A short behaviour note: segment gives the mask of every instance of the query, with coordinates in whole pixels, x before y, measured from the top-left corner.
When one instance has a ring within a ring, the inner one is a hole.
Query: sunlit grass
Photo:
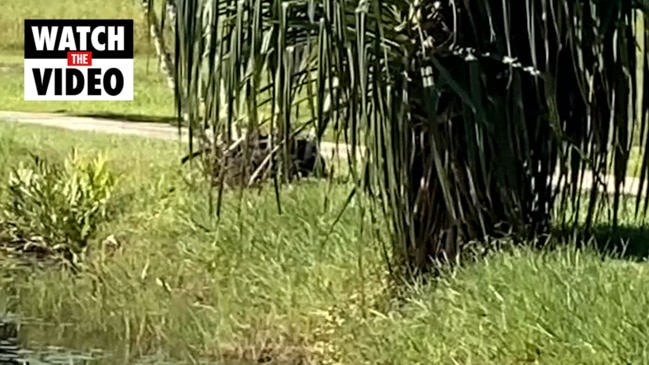
[[[64,0],[56,1],[36,0],[15,1],[3,2],[0,14],[0,32],[3,36],[0,42],[0,53],[22,51],[24,42],[23,19],[134,19],[134,46],[136,53],[149,53],[153,48],[148,39],[148,31],[145,20],[139,7],[140,1],[134,0],[112,0],[108,2],[103,0],[86,0],[82,1]]]
[[[219,223],[208,211],[206,193],[202,186],[185,184],[182,177],[189,172],[176,164],[185,147],[172,142],[110,136],[0,123],[0,177],[4,181],[8,167],[27,157],[29,151],[60,158],[73,146],[86,154],[104,152],[121,181],[117,197],[123,204],[123,214],[102,228],[93,245],[113,233],[123,245],[113,256],[91,255],[90,267],[76,278],[54,270],[26,274],[3,265],[2,276],[14,279],[0,283],[0,306],[27,317],[42,319],[44,325],[28,324],[23,329],[28,341],[83,350],[99,347],[115,355],[104,363],[128,363],[123,357],[135,358],[156,353],[179,360],[220,359],[233,364],[236,357],[253,362],[266,355],[285,364],[297,364],[303,357],[323,363],[338,361],[344,364],[470,363],[497,364],[536,361],[545,364],[587,364],[646,363],[645,344],[649,334],[643,310],[648,305],[649,279],[644,265],[600,256],[592,250],[564,249],[542,253],[527,248],[509,249],[442,277],[441,281],[407,290],[402,301],[396,301],[386,288],[384,264],[376,242],[369,233],[359,231],[360,216],[352,205],[339,224],[329,231],[350,188],[346,185],[333,186],[330,208],[324,209],[325,184],[304,182],[282,193],[283,215],[278,214],[272,188],[245,193],[240,206],[238,192],[226,194],[223,215]]]

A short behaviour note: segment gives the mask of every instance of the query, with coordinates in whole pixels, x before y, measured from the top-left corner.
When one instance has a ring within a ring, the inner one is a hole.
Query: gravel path
[[[156,139],[175,140],[179,139],[178,128],[167,124],[121,121],[116,120],[86,117],[67,116],[62,114],[17,112],[9,111],[0,111],[0,121],[6,121],[55,127],[81,131],[137,136]],[[343,145],[336,146],[333,142],[322,142],[321,146],[324,156],[346,156],[347,146]],[[623,189],[624,193],[636,195],[640,179],[629,177],[625,182]],[[584,186],[590,189],[593,185],[593,176],[587,173],[584,177]],[[607,181],[608,192],[614,192],[613,176],[608,176]],[[181,140],[185,141],[187,137],[187,129],[183,128],[181,132]]]

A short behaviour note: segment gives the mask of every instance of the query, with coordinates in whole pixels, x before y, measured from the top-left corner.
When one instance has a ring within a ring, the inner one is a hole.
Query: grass
[[[641,147],[639,146],[634,146],[631,148],[628,165],[627,176],[630,176],[638,178],[640,177],[643,157]]]
[[[224,213],[218,225],[206,207],[206,191],[183,181],[188,172],[176,164],[185,148],[171,142],[84,133],[0,123],[0,182],[4,183],[9,168],[35,151],[57,159],[74,147],[87,154],[105,152],[120,180],[117,197],[122,204],[122,215],[100,229],[87,270],[75,278],[61,271],[25,271],[3,262],[0,268],[0,311],[9,310],[34,321],[25,322],[22,334],[30,344],[58,345],[82,351],[100,347],[113,355],[100,363],[129,363],[152,355],[184,362],[216,360],[231,364],[254,363],[267,357],[283,364],[297,364],[302,357],[323,364],[503,364],[526,363],[557,364],[646,364],[649,332],[645,308],[649,307],[649,283],[646,265],[603,256],[593,249],[566,248],[543,252],[524,247],[502,251],[429,284],[410,288],[398,302],[386,289],[384,266],[375,239],[359,229],[359,212],[354,206],[346,213],[330,233],[330,228],[350,187],[335,185],[331,193],[332,205],[324,210],[325,184],[307,183],[282,193],[283,215],[278,215],[272,189],[245,193],[240,207],[236,193],[226,194]],[[26,0],[5,5],[0,13],[0,74],[2,109],[85,114],[105,113],[147,115],[162,118],[173,115],[173,98],[156,69],[153,57],[148,69],[146,59],[151,50],[136,1],[113,0],[109,6],[100,0],[46,2],[42,0]],[[136,92],[134,102],[24,102],[22,95],[22,18],[135,18]],[[99,241],[113,233],[123,245],[113,257],[100,256]],[[636,223],[628,219],[625,223],[637,234]],[[636,241],[646,242],[647,237],[640,232]]]
[[[236,192],[226,194],[224,213],[218,224],[208,212],[203,188],[183,182],[187,172],[176,165],[183,148],[171,142],[93,134],[0,123],[0,181],[4,181],[8,168],[34,151],[60,158],[73,146],[83,153],[105,152],[121,181],[117,193],[123,207],[121,216],[103,227],[94,244],[113,233],[123,245],[113,257],[91,254],[89,268],[76,278],[54,270],[23,272],[7,264],[0,266],[0,274],[11,281],[0,281],[0,307],[40,321],[23,326],[24,336],[33,344],[58,345],[80,350],[102,348],[114,355],[100,363],[133,363],[136,359],[154,354],[180,362],[218,360],[230,364],[248,364],[268,357],[280,364],[297,364],[301,358],[324,364],[510,364],[526,362],[548,364],[613,364],[646,363],[648,328],[645,309],[649,304],[649,274],[645,265],[606,257],[591,249],[577,249],[570,245],[558,250],[539,252],[527,247],[507,249],[428,284],[409,288],[399,301],[386,289],[384,266],[374,237],[359,231],[360,218],[357,207],[351,207],[330,233],[330,228],[350,186],[333,186],[330,207],[324,209],[325,185],[313,182],[303,183],[282,193],[283,215],[278,215],[272,188],[245,193],[240,207]]]
[[[73,145],[85,153],[102,151],[108,154],[118,175],[122,180],[120,194],[128,204],[128,211],[112,225],[105,228],[99,238],[113,233],[124,240],[125,249],[119,258],[102,264],[86,276],[73,279],[62,273],[41,273],[15,286],[17,306],[22,313],[53,323],[61,335],[56,344],[79,348],[100,347],[109,349],[116,338],[134,344],[130,353],[146,352],[160,346],[170,354],[200,353],[205,356],[216,356],[216,351],[231,344],[234,350],[221,349],[235,357],[236,350],[261,349],[274,346],[283,347],[292,357],[293,348],[308,347],[302,337],[310,334],[318,324],[312,312],[329,307],[358,291],[361,283],[353,256],[360,239],[352,216],[343,217],[343,224],[331,233],[332,242],[326,242],[326,234],[337,213],[336,206],[322,214],[323,188],[318,185],[308,185],[286,193],[285,209],[298,213],[301,219],[286,215],[278,216],[271,191],[253,194],[246,200],[255,206],[243,205],[243,221],[237,223],[232,196],[225,202],[228,207],[221,225],[217,227],[204,206],[205,196],[194,187],[183,185],[180,171],[176,166],[180,153],[165,142],[69,133],[64,131],[2,125],[2,167],[14,162],[33,148],[58,157]],[[38,343],[53,337],[39,329],[27,335]],[[101,294],[91,290],[97,274],[103,281]],[[170,292],[155,283],[169,283]],[[42,301],[33,299],[42,294],[49,299]],[[348,189],[338,189],[337,194],[340,198]],[[76,323],[66,330],[62,323]],[[9,298],[5,290],[0,297]]]
[[[139,0],[112,0],[108,3],[102,0],[87,0],[78,2],[69,0],[53,2],[45,0],[26,0],[18,2],[9,2],[3,5],[3,11],[0,15],[0,32],[3,36],[0,46],[0,52],[9,52],[22,51],[24,38],[23,29],[23,19],[77,19],[105,19],[118,18],[134,20],[134,49],[136,53],[151,53],[152,47],[148,40],[148,29],[139,7]]]

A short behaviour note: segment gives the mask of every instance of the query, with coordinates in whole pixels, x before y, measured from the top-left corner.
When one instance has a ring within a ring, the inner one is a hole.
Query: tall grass
[[[4,265],[0,268],[0,286],[0,310],[9,310],[24,318],[23,336],[30,344],[57,345],[80,350],[102,348],[112,355],[98,363],[130,363],[147,356],[190,362],[250,363],[272,359],[276,363],[297,364],[304,359],[321,364],[510,363],[525,361],[547,364],[607,364],[644,363],[648,331],[643,310],[648,304],[646,266],[602,256],[592,248],[580,249],[570,248],[541,252],[531,248],[507,248],[425,285],[414,286],[398,297],[387,287],[383,256],[372,235],[370,221],[361,233],[358,208],[352,205],[332,231],[331,227],[351,186],[334,186],[327,209],[323,208],[327,190],[319,183],[302,183],[282,193],[283,215],[278,215],[273,189],[246,192],[240,202],[238,192],[226,193],[223,217],[218,222],[208,212],[204,187],[183,181],[189,171],[177,166],[184,147],[169,142],[109,136],[9,124],[0,123],[0,181],[5,181],[7,167],[26,157],[25,151],[36,151],[53,156],[65,155],[73,144],[81,153],[106,153],[109,165],[121,178],[114,194],[122,200],[123,212],[90,243],[89,268],[75,277],[64,271],[32,271]],[[103,252],[97,244],[111,233],[122,245],[113,253]],[[639,241],[647,242],[640,230]]]

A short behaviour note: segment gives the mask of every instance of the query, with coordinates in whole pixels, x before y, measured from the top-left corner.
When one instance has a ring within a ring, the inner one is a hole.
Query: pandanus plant
[[[605,195],[584,180],[601,181],[604,176],[613,174],[613,224],[617,219],[631,143],[646,145],[648,93],[643,90],[649,76],[647,56],[642,50],[647,41],[646,4],[627,0],[515,0],[453,1],[405,0],[175,0],[175,94],[179,116],[189,121],[192,136],[221,135],[226,143],[233,143],[232,131],[243,124],[250,135],[266,124],[275,132],[272,142],[281,158],[288,160],[287,142],[304,123],[313,127],[319,139],[328,128],[336,131],[337,142],[350,145],[349,163],[358,192],[369,195],[373,211],[382,214],[389,223],[393,261],[408,274],[425,272],[442,262],[454,262],[467,242],[505,236],[526,239],[550,232],[554,211],[587,212],[581,221],[564,213],[561,224],[591,226]],[[640,179],[643,183],[649,169],[647,149],[644,153]],[[200,144],[214,143],[214,139],[198,138]],[[642,208],[639,194],[636,207]]]

